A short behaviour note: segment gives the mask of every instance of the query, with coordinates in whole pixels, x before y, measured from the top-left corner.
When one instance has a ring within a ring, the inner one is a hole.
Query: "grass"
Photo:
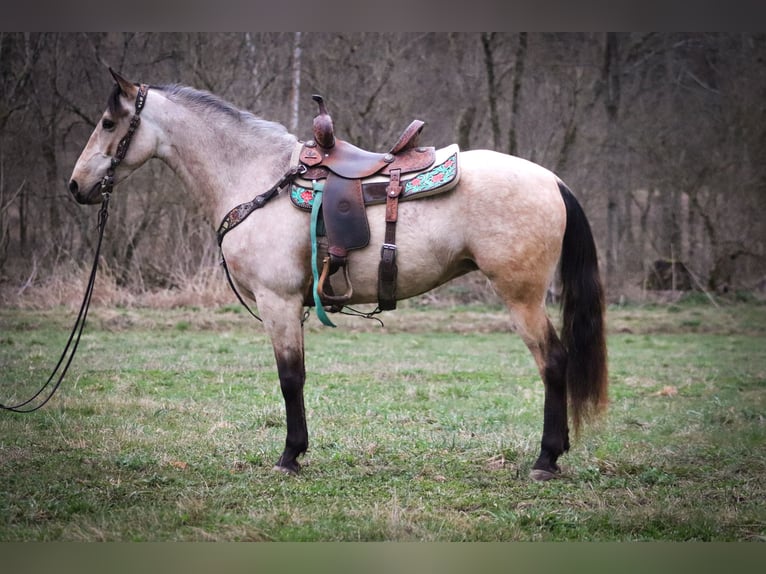
[[[766,390],[766,305],[732,300],[716,308],[704,302],[610,308],[611,406],[607,417],[585,433],[562,459],[563,477],[540,485],[526,478],[538,450],[542,421],[542,386],[531,358],[517,336],[509,335],[506,316],[497,308],[430,309],[412,304],[385,316],[385,329],[359,319],[339,318],[340,329],[323,329],[313,316],[307,324],[307,414],[312,442],[300,477],[290,477],[271,471],[284,443],[284,413],[272,353],[262,328],[232,306],[209,309],[93,309],[77,358],[59,394],[37,414],[23,416],[0,413],[0,540],[74,540],[475,541],[598,540],[743,541],[766,540]],[[47,310],[0,310],[1,401],[28,396],[46,378],[65,342],[72,311],[60,308]]]

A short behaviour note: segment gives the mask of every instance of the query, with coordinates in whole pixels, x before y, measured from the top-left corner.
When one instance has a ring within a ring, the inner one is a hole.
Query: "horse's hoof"
[[[535,481],[542,482],[550,480],[557,477],[556,473],[547,470],[539,469],[532,469],[529,474],[530,478]]]
[[[273,466],[273,470],[278,471],[290,476],[297,476],[301,469],[301,464],[294,460],[287,464],[284,464],[281,459]]]

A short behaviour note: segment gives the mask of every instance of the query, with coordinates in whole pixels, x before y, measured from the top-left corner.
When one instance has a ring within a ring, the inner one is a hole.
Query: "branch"
[[[0,215],[2,215],[9,209],[11,205],[15,200],[21,193],[25,185],[27,180],[24,179],[14,194],[2,205],[0,205]]]
[[[24,283],[19,289],[15,295],[19,298],[34,281],[36,277],[38,268],[37,260],[37,256],[33,255],[32,270],[26,281]]]

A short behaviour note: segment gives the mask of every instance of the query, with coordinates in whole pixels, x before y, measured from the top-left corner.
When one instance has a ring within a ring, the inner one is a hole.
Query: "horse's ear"
[[[131,98],[135,97],[137,93],[137,86],[127,80],[109,66],[109,71],[123,94],[128,97]]]

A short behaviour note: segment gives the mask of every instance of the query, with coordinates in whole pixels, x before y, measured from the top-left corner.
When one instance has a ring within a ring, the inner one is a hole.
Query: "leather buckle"
[[[384,243],[381,248],[381,260],[388,263],[392,263],[396,260],[397,246],[393,244],[388,243]]]

